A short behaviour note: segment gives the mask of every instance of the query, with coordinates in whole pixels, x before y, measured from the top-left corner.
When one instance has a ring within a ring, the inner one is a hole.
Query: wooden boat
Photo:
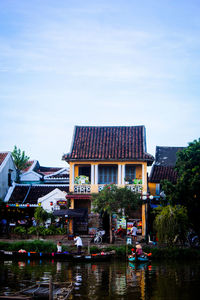
[[[55,299],[59,300],[60,299],[64,300],[68,299],[73,290],[74,286],[73,282],[54,283],[50,281],[51,282],[39,282],[33,285],[13,294],[4,296],[2,295],[1,294],[0,299],[13,299],[17,300],[17,299],[21,300],[42,299]]]
[[[72,260],[78,262],[100,262],[109,261],[113,258],[115,253],[114,252],[110,253],[111,252],[102,254],[101,253],[86,255],[74,255]]]
[[[27,260],[48,259],[63,260],[68,261],[72,260],[74,254],[67,252],[58,253],[56,252],[49,253],[37,252],[23,252],[11,251],[7,251],[1,250],[0,253],[0,259],[5,260]]]
[[[101,253],[86,255],[84,254],[78,255],[75,253],[63,252],[59,253],[55,252],[50,253],[34,252],[27,252],[7,251],[1,250],[0,253],[0,259],[3,260],[38,260],[36,259],[42,260],[47,259],[51,259],[59,261],[68,261],[79,262],[108,261],[114,256],[115,252],[116,251],[105,252],[107,253],[101,254]]]
[[[148,260],[150,259],[146,256],[137,256],[139,257],[131,256],[133,257],[128,257],[129,262],[136,262],[141,263],[150,261]]]

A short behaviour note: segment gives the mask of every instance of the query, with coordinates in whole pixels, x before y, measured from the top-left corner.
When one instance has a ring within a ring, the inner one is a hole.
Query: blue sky
[[[189,142],[199,138],[200,118],[200,37],[200,1],[172,0],[148,0],[144,1],[128,0],[105,0],[99,1],[77,0],[0,0],[0,151],[12,151],[15,145],[23,150],[32,159],[36,159],[44,166],[67,166],[61,159],[62,155],[70,150],[74,125],[145,125],[147,137],[147,151],[155,156],[155,146],[187,146]]]

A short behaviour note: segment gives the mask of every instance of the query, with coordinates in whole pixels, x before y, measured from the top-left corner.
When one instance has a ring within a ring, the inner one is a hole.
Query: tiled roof
[[[25,203],[33,204],[37,204],[37,199],[46,195],[52,191],[57,188],[62,191],[68,192],[69,191],[69,187],[66,185],[16,185],[14,189],[8,202],[8,204],[16,204],[14,203],[22,204],[20,203],[27,204]]]
[[[166,166],[170,166],[174,167],[176,163],[177,156],[177,152],[182,150],[185,148],[183,147],[164,147],[158,146],[156,147],[155,164],[158,165]]]
[[[0,152],[0,166],[2,164],[8,154],[8,152]]]
[[[26,167],[21,171],[24,172],[28,172],[31,168],[34,162],[35,161],[29,161],[26,163]]]
[[[53,167],[47,167],[39,166],[39,168],[35,171],[37,172],[44,175],[48,175],[56,172],[62,169],[63,168]]]
[[[162,166],[154,165],[151,172],[150,179],[149,181],[153,183],[160,183],[162,179],[163,180],[165,179],[172,182],[172,183],[176,183],[177,179],[177,173],[174,169],[174,167],[168,166]]]
[[[104,127],[76,126],[75,129],[74,136],[71,153],[66,154],[63,157],[66,161],[83,159],[81,160],[139,160],[148,161],[149,165],[151,165],[154,159],[152,155],[148,154],[146,151],[146,141],[145,126],[120,126]]]
[[[150,176],[149,182],[158,183],[160,183],[160,181],[165,179],[171,181],[172,183],[176,183],[177,179],[177,173],[174,169],[176,163],[177,155],[176,157],[177,152],[182,150],[185,148],[183,147],[163,147],[157,146],[156,149],[155,162],[152,168]]]

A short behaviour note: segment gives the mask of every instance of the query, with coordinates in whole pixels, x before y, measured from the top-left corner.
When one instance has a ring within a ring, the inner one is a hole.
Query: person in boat
[[[140,243],[138,242],[136,242],[136,250],[135,254],[136,252],[136,257],[143,256],[147,256],[147,253],[144,252]]]
[[[74,237],[75,244],[77,247],[77,253],[80,254],[81,254],[82,246],[83,246],[82,239],[81,240],[80,236],[76,235]]]
[[[61,253],[62,251],[62,243],[59,241],[57,244],[57,253]]]

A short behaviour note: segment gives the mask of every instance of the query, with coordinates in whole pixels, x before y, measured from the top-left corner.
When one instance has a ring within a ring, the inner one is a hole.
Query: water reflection
[[[51,275],[54,281],[59,282],[67,282],[71,281],[75,282],[75,287],[71,299],[125,299],[140,299],[144,300],[149,299],[181,299],[183,300],[190,299],[200,292],[200,262],[190,263],[150,263],[135,265],[137,264],[117,261],[111,263],[79,264],[73,264],[69,262],[56,262],[52,260],[51,262],[39,261],[15,262],[7,261],[1,262],[0,275],[0,293],[6,295],[32,285],[37,281],[48,281]]]

